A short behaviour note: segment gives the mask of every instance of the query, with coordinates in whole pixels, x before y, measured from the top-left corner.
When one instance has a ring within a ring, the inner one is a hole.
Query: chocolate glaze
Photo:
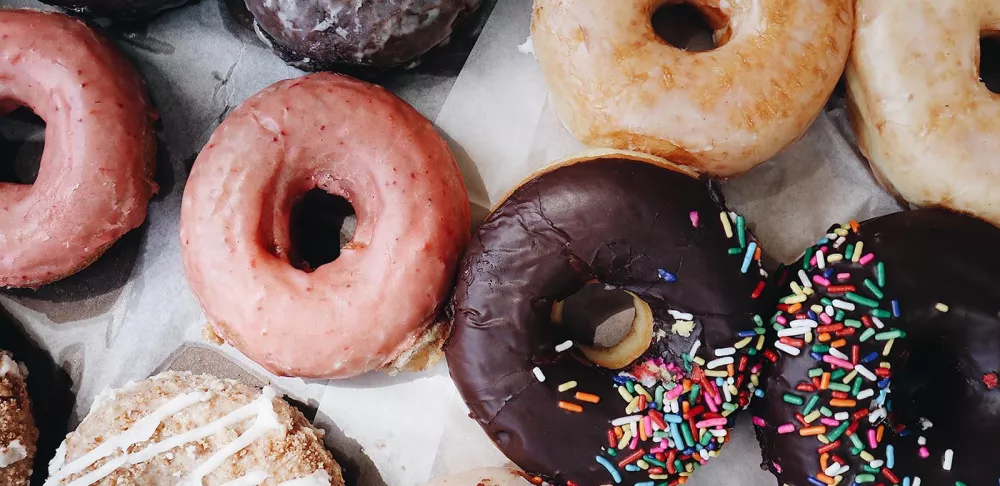
[[[609,474],[594,460],[608,440],[609,421],[624,415],[624,403],[612,383],[616,372],[587,364],[576,352],[556,353],[554,347],[569,337],[564,326],[550,325],[551,304],[577,292],[591,279],[635,293],[651,306],[657,329],[665,329],[667,338],[655,341],[646,355],[658,355],[678,364],[697,338],[703,342],[701,356],[734,344],[736,332],[753,327],[754,301],[750,298],[762,275],[755,262],[747,273],[740,273],[743,256],[727,254],[736,241],[726,237],[719,219],[721,203],[715,188],[704,182],[647,162],[610,158],[580,162],[549,171],[521,185],[493,211],[475,235],[460,266],[460,275],[453,301],[454,330],[445,347],[451,374],[474,417],[508,457],[527,471],[563,484],[570,480],[581,486],[609,484]],[[600,404],[586,404],[582,413],[565,412],[556,402],[573,398],[557,391],[558,384],[576,379],[579,390],[602,396]],[[698,325],[689,338],[670,333],[671,309],[692,313]],[[646,476],[621,470],[626,485]],[[669,283],[657,275],[661,268],[673,273],[678,280]],[[531,372],[537,365],[544,373],[546,380],[540,383]],[[692,226],[691,211],[698,212],[699,227]]]
[[[64,8],[81,13],[90,14],[97,16],[127,20],[139,20],[148,18],[166,9],[177,7],[196,0],[40,0],[44,3]]]
[[[437,46],[447,43],[456,25],[478,9],[482,0],[412,0],[393,2],[378,2],[370,0],[298,0],[294,2],[278,2],[266,0],[247,0],[246,4],[255,19],[259,34],[283,60],[301,69],[347,71],[354,73],[359,67],[380,70],[413,63],[421,56]]]
[[[925,485],[951,485],[961,481],[968,485],[996,485],[1000,474],[1000,388],[991,388],[990,377],[1000,369],[1000,259],[995,252],[1000,243],[1000,230],[980,220],[938,209],[920,209],[877,218],[861,224],[860,239],[864,241],[864,253],[872,253],[885,264],[886,280],[883,303],[897,298],[902,312],[899,319],[885,319],[885,324],[906,331],[906,337],[896,340],[887,361],[891,363],[890,410],[885,441],[872,453],[878,458],[885,458],[885,443],[895,448],[893,473],[899,478],[919,476]],[[774,426],[793,421],[798,407],[783,402],[784,393],[795,393],[795,384],[807,380],[806,371],[817,363],[805,353],[795,357],[783,355],[767,382],[767,399],[758,402],[758,413],[770,425],[757,431],[763,448],[764,466],[776,474],[779,484],[806,486],[818,470],[818,443],[815,437],[801,437],[796,433],[777,435]],[[848,486],[864,464],[845,445],[835,452],[850,463],[852,472],[840,483]],[[918,455],[917,436],[926,436],[930,457],[922,460]],[[941,468],[945,449],[955,450],[951,473]],[[863,342],[860,355],[881,350],[884,343]],[[920,418],[927,418],[934,426],[921,431]],[[883,474],[876,474],[875,483],[892,484]],[[947,313],[934,308],[938,302],[948,305]],[[891,432],[888,426],[903,429],[902,436]],[[862,289],[860,278],[856,277],[850,282]],[[803,266],[798,262],[789,267],[796,271]],[[867,408],[867,399],[857,408]]]

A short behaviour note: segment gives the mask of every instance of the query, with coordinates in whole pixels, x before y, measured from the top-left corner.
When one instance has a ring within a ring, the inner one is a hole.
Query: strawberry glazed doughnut
[[[320,378],[344,378],[383,368],[417,368],[438,357],[446,328],[434,320],[450,290],[457,261],[468,239],[470,212],[465,186],[449,148],[426,119],[404,102],[382,88],[339,75],[320,73],[277,83],[248,100],[221,124],[197,159],[184,194],[181,217],[182,252],[187,278],[218,335],[275,374]],[[315,187],[350,201],[357,213],[357,229],[336,260],[309,272],[293,267],[289,255],[295,253],[290,233],[291,206]]]
[[[714,30],[715,50],[694,53],[670,45],[655,33],[651,17],[660,6],[681,2],[662,0],[618,0],[611,9],[607,0],[535,0],[531,32],[534,49],[550,89],[557,114],[569,131],[586,145],[634,150],[651,153],[714,175],[729,176],[740,174],[769,158],[803,134],[824,106],[842,73],[849,52],[853,22],[852,0],[696,0],[687,2],[703,13]]]
[[[16,106],[26,106],[46,121],[46,139],[37,179],[31,186],[0,182],[0,287],[36,287],[70,275],[96,260],[115,240],[144,222],[148,201],[157,188],[151,180],[155,159],[154,114],[139,75],[110,42],[99,36],[82,22],[61,14],[21,10],[0,10],[0,115]]]

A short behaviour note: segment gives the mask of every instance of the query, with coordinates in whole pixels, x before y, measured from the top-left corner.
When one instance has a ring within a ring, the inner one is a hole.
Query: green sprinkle
[[[728,249],[728,254],[731,255],[736,255],[741,253],[744,251],[740,248],[736,247],[732,247]]]
[[[874,468],[867,464],[866,464],[862,466],[862,469],[867,473],[877,473],[881,471],[881,469],[879,468]]]
[[[766,334],[766,328],[762,327],[755,327],[754,330],[755,331],[757,335],[762,335]]]
[[[851,243],[846,247],[846,249],[843,254],[845,259],[845,260],[849,260],[852,258],[854,250],[854,245],[855,244]]]
[[[658,466],[663,467],[667,467],[666,463],[658,460],[653,456],[648,454],[643,457],[645,461]]]
[[[886,282],[885,281],[885,268],[883,262],[879,262],[876,266],[876,278],[879,286],[884,287]]]
[[[876,333],[875,329],[871,328],[867,328],[860,336],[860,340],[861,342],[865,342],[869,339],[876,334]]]
[[[824,406],[820,407],[820,412],[823,416],[827,417],[831,417],[833,416],[833,412],[828,408]]]
[[[855,477],[854,481],[860,484],[865,483],[869,483],[874,482],[876,477],[872,474],[860,474]]]
[[[831,373],[831,379],[833,380],[837,380],[841,378],[846,375],[846,373],[843,369],[839,368],[838,368]]]
[[[663,386],[662,385],[658,385],[655,390],[655,399],[656,403],[663,404],[664,402],[663,397],[664,399],[665,390]]]
[[[876,285],[876,284],[869,279],[865,279],[863,283],[866,288],[878,299],[882,299],[884,296],[882,292]]]
[[[828,305],[832,305],[832,300],[826,297],[824,297],[820,299],[820,301],[824,306]]]
[[[852,396],[856,396],[860,393],[863,382],[862,377],[859,376],[854,379],[853,385],[851,391]]]
[[[681,429],[684,441],[687,447],[694,447],[695,443],[690,427],[687,422],[681,422]]]
[[[849,426],[851,422],[849,421],[844,421],[844,422],[828,434],[827,437],[831,442],[836,440],[846,431]]]
[[[844,319],[844,324],[849,327],[856,328],[861,328],[863,325],[861,321],[853,319],[846,319],[845,321]]]
[[[852,292],[847,292],[844,296],[846,300],[853,302],[857,304],[863,305],[874,308],[878,307],[878,302],[876,301]]]
[[[753,316],[753,320],[756,326],[759,327],[763,328],[764,324],[763,320],[759,315],[755,314]]]
[[[736,221],[738,241],[741,249],[746,248],[747,243],[746,241],[745,218],[742,216],[738,215]]]
[[[724,410],[732,412],[738,410],[738,407],[736,403],[729,402],[725,402],[721,405]]]
[[[812,345],[812,347],[813,352],[822,353],[820,354],[825,353],[829,351],[830,347],[829,345],[821,344],[816,344]]]
[[[810,261],[813,255],[814,251],[814,247],[807,248],[803,257],[802,264],[802,268],[807,271],[810,267]]]
[[[900,338],[905,337],[905,334],[901,331],[897,329],[892,330],[875,334],[875,339],[878,341],[884,341],[892,339]]]
[[[633,395],[635,394],[634,385],[634,383],[630,380],[626,382],[626,387],[628,392]]]
[[[699,444],[703,446],[707,446],[712,440],[713,439],[713,435],[709,433],[704,433],[706,434],[703,434],[699,442]]]
[[[613,448],[606,448],[606,451],[608,455],[612,457],[616,457],[618,454],[617,450]]]
[[[821,368],[813,368],[808,371],[808,375],[810,378],[821,377],[824,372],[825,371]]]
[[[670,439],[671,435],[669,433],[662,431],[655,431],[653,435],[654,439],[660,440],[665,439]]]
[[[866,448],[858,436],[858,434],[851,434],[849,436],[853,444],[858,451],[857,453],[852,450],[852,454],[857,455]]]
[[[802,411],[802,415],[808,415],[818,403],[819,399],[820,398],[818,394],[813,394],[809,399]]]
[[[891,312],[886,310],[880,309],[873,309],[871,313],[874,317],[877,317],[881,319],[887,319],[891,317],[892,316]]]
[[[834,320],[837,321],[841,321],[846,315],[843,309],[837,309],[835,313]]]
[[[845,384],[831,382],[828,387],[831,390],[847,393],[851,390],[849,386]]]
[[[801,406],[804,402],[803,398],[799,396],[794,394],[787,393],[783,395],[783,400],[788,403]]]
[[[750,356],[756,356],[758,352],[757,348],[750,348],[747,350],[747,354]]]
[[[694,384],[691,388],[689,395],[689,402],[694,403],[696,403],[696,400],[700,391],[700,385],[696,384]]]

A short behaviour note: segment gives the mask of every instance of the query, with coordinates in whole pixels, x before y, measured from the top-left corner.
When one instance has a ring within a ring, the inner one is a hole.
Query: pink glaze
[[[114,46],[91,30],[84,23],[61,14],[21,10],[0,10],[0,115],[19,105],[27,106],[46,121],[46,140],[38,176],[33,186],[0,183],[0,287],[34,287],[66,277],[94,261],[118,238],[144,222],[148,201],[156,189],[151,177],[155,160],[154,114],[138,74]]]
[[[276,374],[318,378],[343,378],[382,368],[419,342],[450,291],[457,261],[468,239],[470,212],[465,186],[451,152],[429,122],[401,100],[384,89],[343,76],[321,73],[276,83],[245,102],[222,123],[198,157],[186,187],[181,212],[182,252],[187,278],[219,336]],[[290,211],[293,202],[315,187],[350,200],[359,218],[355,234],[336,260],[309,273],[295,268],[288,262]]]

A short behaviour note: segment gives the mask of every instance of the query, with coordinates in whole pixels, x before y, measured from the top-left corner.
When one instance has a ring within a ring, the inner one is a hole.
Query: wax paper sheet
[[[201,333],[205,320],[183,277],[178,238],[180,200],[190,165],[216,126],[240,102],[272,82],[303,74],[270,54],[253,33],[236,21],[222,0],[205,1],[164,14],[146,27],[110,25],[106,29],[135,61],[160,112],[158,194],[151,203],[147,223],[125,237],[91,267],[63,281],[35,290],[0,291],[0,303],[30,340],[69,375],[77,402],[68,426],[75,426],[101,389],[146,377],[170,363],[175,367],[230,374],[231,365],[272,383],[314,412],[316,423],[329,431],[328,442],[344,467],[350,486],[414,486],[430,478],[480,466],[509,464],[467,413],[443,363],[427,372],[394,376],[374,374],[343,381],[313,381],[273,377],[229,347],[213,348],[223,355],[208,353]],[[461,48],[441,65],[377,79],[433,120],[451,145],[466,178],[475,221],[481,219],[500,196],[534,170],[581,148],[556,120],[539,68],[530,52],[529,33],[531,0],[499,0],[488,16],[466,62]],[[856,150],[839,100],[835,99],[800,141],[750,173],[724,184],[729,204],[747,217],[772,262],[792,260],[833,222],[867,218],[901,209],[897,202],[877,186]],[[760,456],[746,415],[740,421],[731,444],[688,485],[772,485],[774,480],[759,469]],[[0,140],[20,140],[14,159],[35,159],[43,141],[37,121],[15,117],[0,124]],[[0,6],[40,6],[32,1],[0,0]]]

